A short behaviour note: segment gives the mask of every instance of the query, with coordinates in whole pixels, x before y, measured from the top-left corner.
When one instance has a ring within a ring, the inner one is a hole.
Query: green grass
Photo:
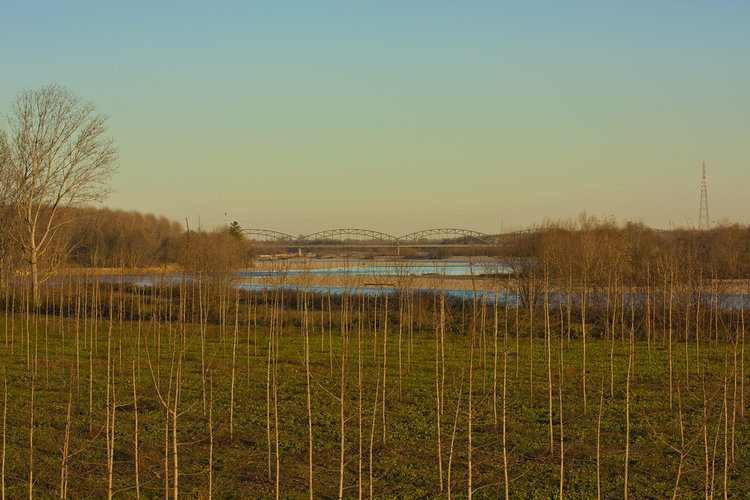
[[[75,320],[64,320],[64,353],[58,317],[41,318],[30,324],[30,343],[26,342],[22,317],[9,320],[8,341],[0,337],[0,354],[8,386],[7,440],[5,481],[8,498],[28,495],[30,401],[32,378],[36,381],[33,462],[35,495],[46,498],[58,494],[69,384],[72,379],[73,416],[70,449],[68,497],[101,498],[107,491],[107,457],[104,438],[108,321],[99,321],[94,356],[92,428],[89,432],[89,327],[79,326],[79,383],[75,383]],[[723,392],[726,354],[728,369],[728,495],[743,498],[750,485],[750,436],[746,418],[740,417],[740,379],[735,399],[732,345],[701,345],[701,364],[696,364],[694,343],[690,345],[687,376],[684,343],[674,343],[674,394],[670,410],[668,350],[660,337],[652,343],[650,362],[645,342],[637,341],[631,389],[630,495],[657,498],[672,495],[680,457],[679,403],[683,410],[685,458],[679,492],[682,497],[701,497],[705,484],[705,454],[703,436],[704,397],[699,369],[705,371],[710,459],[715,457],[714,494],[723,494],[724,468]],[[440,491],[436,429],[435,332],[416,331],[410,354],[405,332],[402,343],[402,377],[399,397],[398,326],[391,324],[388,331],[386,425],[384,440],[381,406],[376,414],[373,459],[374,493],[383,498],[446,497],[448,456],[461,377],[465,374],[450,477],[454,497],[466,496],[468,473],[468,372],[471,343],[467,333],[446,334],[444,408],[441,420],[444,492]],[[253,330],[241,324],[238,342],[233,439],[229,434],[229,416],[233,319],[222,341],[217,325],[208,326],[206,351],[213,382],[214,448],[213,493],[220,498],[272,497],[276,483],[269,479],[266,419],[267,326],[258,327],[256,347]],[[575,499],[596,496],[597,421],[601,387],[604,380],[601,439],[601,496],[622,498],[625,442],[625,385],[628,355],[627,343],[615,339],[614,384],[610,386],[610,346],[604,339],[589,340],[587,347],[588,412],[584,412],[581,384],[582,342],[579,337],[564,345],[563,416],[565,456],[564,494]],[[554,452],[549,451],[547,368],[543,338],[534,338],[533,384],[529,380],[529,338],[522,336],[518,353],[511,333],[508,344],[507,443],[511,497],[516,498],[556,498],[559,486],[559,336],[554,331],[552,348]],[[113,482],[119,496],[134,497],[134,423],[131,360],[140,359],[137,385],[141,494],[147,497],[164,496],[165,412],[155,393],[143,346],[136,350],[136,324],[115,322],[111,331],[117,405]],[[277,381],[281,494],[291,498],[307,496],[307,429],[306,386],[301,329],[285,326],[279,342]],[[339,331],[333,332],[333,370],[326,336],[322,352],[319,324],[310,338],[315,493],[325,497],[337,497],[339,470],[339,401],[342,339]],[[178,422],[181,497],[207,496],[209,457],[208,410],[203,411],[199,325],[187,325]],[[493,337],[487,331],[484,351],[478,334],[475,350],[472,400],[473,484],[477,498],[495,498],[503,494],[502,432],[493,417]],[[358,496],[359,414],[357,323],[350,336],[346,368],[344,496]],[[382,376],[383,332],[363,331],[363,490],[369,495],[369,443],[377,379]],[[163,392],[169,383],[171,357],[168,328],[159,331],[161,357],[157,363],[154,324],[142,324],[142,332]],[[502,410],[502,354],[498,358],[498,413]]]

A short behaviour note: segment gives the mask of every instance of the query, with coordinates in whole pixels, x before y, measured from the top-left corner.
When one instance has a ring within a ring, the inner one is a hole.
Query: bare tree
[[[8,141],[0,143],[5,152],[0,153],[5,163],[2,177],[3,187],[18,220],[15,237],[30,267],[34,302],[38,302],[39,265],[56,245],[56,236],[60,228],[67,220],[65,212],[69,208],[103,199],[110,191],[108,181],[116,169],[117,151],[111,138],[106,136],[107,116],[96,114],[93,104],[84,102],[67,89],[55,84],[22,92],[13,104],[7,117]]]
[[[13,212],[8,209],[10,198],[8,191],[7,186],[0,184],[0,232],[0,282],[6,286],[11,279],[20,262],[20,255],[18,250],[18,246],[13,244],[10,234],[13,227]],[[4,130],[0,127],[0,179],[4,178],[9,169],[11,156],[7,135]]]

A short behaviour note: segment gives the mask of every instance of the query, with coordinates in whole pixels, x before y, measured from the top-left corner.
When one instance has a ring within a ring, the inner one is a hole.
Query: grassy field
[[[463,329],[450,328],[441,344],[434,328],[410,330],[391,320],[384,343],[384,326],[371,318],[361,321],[355,306],[343,336],[338,316],[329,331],[325,311],[315,310],[316,323],[308,328],[314,496],[338,497],[341,474],[341,431],[343,414],[343,496],[394,498],[449,497],[467,497],[469,485],[469,440],[471,436],[471,489],[476,498],[502,498],[505,486],[502,421],[504,357],[506,351],[506,458],[511,498],[548,498],[560,495],[562,431],[564,497],[596,498],[598,483],[603,498],[623,497],[626,441],[629,445],[628,495],[641,498],[672,497],[679,472],[678,497],[693,498],[710,494],[742,498],[750,486],[750,434],[742,398],[748,398],[732,343],[701,343],[698,361],[695,344],[674,343],[671,408],[669,349],[660,332],[650,344],[636,339],[628,392],[628,335],[617,334],[613,343],[594,331],[587,340],[587,408],[582,401],[582,339],[576,333],[568,343],[553,327],[548,351],[542,330],[533,340],[533,352],[524,326],[517,346],[512,316],[506,341],[502,311],[496,348],[493,323],[488,320],[483,331],[476,325],[473,344],[469,320]],[[105,316],[92,325],[91,318],[14,314],[1,319],[0,357],[7,385],[3,486],[9,499],[29,495],[30,471],[34,497],[60,496],[61,486],[70,498],[102,498],[110,491],[120,497],[156,497],[174,494],[174,422],[158,397],[171,405],[178,396],[176,430],[180,497],[209,497],[232,498],[275,497],[277,479],[282,498],[306,497],[309,493],[309,460],[305,329],[298,323],[251,324],[243,316],[236,329],[232,313],[224,325],[196,322],[127,321]],[[136,413],[138,422],[138,492],[136,488]],[[625,408],[629,396],[629,441]],[[550,398],[552,402],[552,440],[550,444]],[[230,418],[234,371],[234,403]],[[205,340],[201,364],[201,337]]]

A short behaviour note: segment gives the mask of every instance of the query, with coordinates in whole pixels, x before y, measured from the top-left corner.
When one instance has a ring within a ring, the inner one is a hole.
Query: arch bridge
[[[251,228],[242,230],[249,238],[261,242],[272,244],[278,244],[298,248],[308,248],[326,246],[377,248],[386,246],[399,247],[447,247],[454,246],[459,247],[471,245],[492,245],[499,244],[518,234],[491,235],[473,230],[457,228],[437,228],[418,231],[399,236],[373,230],[357,228],[336,228],[298,236],[283,232],[267,229]]]

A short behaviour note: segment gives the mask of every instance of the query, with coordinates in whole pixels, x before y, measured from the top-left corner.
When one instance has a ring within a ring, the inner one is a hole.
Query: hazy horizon
[[[741,2],[535,2],[513,3],[391,2],[369,3],[321,2],[261,2],[216,5],[193,2],[173,3],[8,2],[4,7],[0,38],[3,83],[0,87],[0,113],[5,113],[21,90],[59,82],[109,116],[110,131],[120,151],[120,168],[105,206],[154,213],[209,228],[235,219],[244,227],[262,227],[298,235],[336,227],[362,227],[398,235],[432,227],[458,227],[494,233],[587,213],[643,222],[653,227],[697,226],[701,161],[707,162],[710,219],[748,223],[750,132],[749,4]]]

